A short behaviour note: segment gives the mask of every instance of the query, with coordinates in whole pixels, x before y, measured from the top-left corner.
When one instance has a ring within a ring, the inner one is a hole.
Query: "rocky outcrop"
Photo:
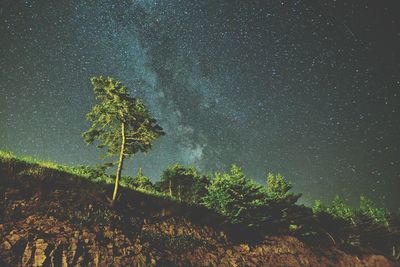
[[[166,246],[160,249],[160,244],[156,244],[144,236],[129,237],[120,230],[109,226],[101,226],[91,229],[77,227],[64,221],[60,221],[53,217],[47,217],[29,216],[29,217],[12,225],[0,225],[1,237],[1,248],[0,255],[2,262],[2,266],[161,266],[361,266],[395,266],[395,264],[383,256],[377,255],[354,256],[332,247],[323,251],[314,250],[292,236],[272,237],[257,245],[239,244],[232,244],[211,230],[197,232],[195,227],[190,230],[190,224],[180,224],[176,221],[172,225],[170,220],[159,225],[144,224],[143,231],[153,230],[157,229],[157,233],[165,233],[170,238],[184,236],[205,241],[193,247]]]
[[[1,225],[1,250],[0,255],[3,263],[9,266],[74,266],[78,265],[83,266],[91,265],[96,266],[128,266],[135,264],[138,266],[154,266],[157,260],[156,256],[149,252],[149,244],[143,243],[138,239],[131,241],[120,231],[107,227],[99,227],[96,229],[78,229],[65,222],[61,222],[52,217],[44,217],[30,216],[24,220],[12,225]]]
[[[214,222],[219,218],[200,208],[173,202],[121,188],[121,198],[112,209],[106,200],[113,188],[96,185],[82,179],[53,171],[41,174],[45,177],[36,177],[14,175],[24,169],[24,166],[12,165],[0,166],[0,203],[0,266],[162,266],[341,266],[398,266],[395,262],[384,256],[371,251],[357,254],[344,251],[332,245],[309,246],[293,236],[271,236],[252,244],[232,240],[224,229]]]

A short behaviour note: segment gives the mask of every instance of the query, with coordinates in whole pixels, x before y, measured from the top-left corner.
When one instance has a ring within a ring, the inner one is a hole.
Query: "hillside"
[[[112,185],[104,183],[96,183],[76,174],[69,168],[50,163],[42,163],[17,158],[4,152],[0,157],[0,240],[0,266],[74,266],[218,266],[400,266],[389,258],[376,252],[364,250],[343,250],[328,242],[307,243],[289,235],[278,235],[265,237],[256,242],[247,241],[244,237],[238,238],[233,234],[246,230],[241,228],[233,228],[225,223],[222,217],[212,211],[200,206],[185,204],[160,195],[142,192],[122,187],[118,201],[114,207],[110,207],[107,197],[111,195]]]

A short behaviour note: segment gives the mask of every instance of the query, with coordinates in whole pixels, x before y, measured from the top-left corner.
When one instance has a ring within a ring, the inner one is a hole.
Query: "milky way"
[[[338,193],[354,204],[361,193],[393,209],[398,208],[400,183],[400,9],[389,1],[350,1],[346,3],[335,1],[177,1],[85,1],[20,1],[2,0],[0,6],[0,67],[1,71],[0,94],[0,148],[68,164],[94,164],[100,162],[98,149],[83,144],[81,134],[89,125],[85,118],[94,101],[89,79],[93,75],[111,75],[126,84],[133,95],[143,98],[154,116],[159,120],[167,134],[158,141],[148,155],[137,155],[134,161],[129,162],[125,173],[132,175],[139,165],[155,181],[166,166],[176,162],[195,165],[205,172],[223,171],[236,162],[251,177],[261,182],[267,171],[280,172],[294,182],[296,191],[304,193],[303,202],[308,203],[317,198],[327,201]]]

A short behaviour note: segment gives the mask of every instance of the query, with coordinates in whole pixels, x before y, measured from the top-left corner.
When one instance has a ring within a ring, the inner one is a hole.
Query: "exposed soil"
[[[292,236],[270,236],[256,243],[234,241],[222,225],[222,218],[207,209],[178,203],[122,188],[119,200],[115,206],[111,208],[107,198],[113,189],[109,186],[93,184],[83,179],[53,170],[46,170],[29,175],[22,171],[31,167],[13,163],[1,163],[0,171],[0,266],[182,266],[364,266],[400,266],[389,258],[372,252],[346,252],[332,245],[322,244],[313,245],[307,244]]]

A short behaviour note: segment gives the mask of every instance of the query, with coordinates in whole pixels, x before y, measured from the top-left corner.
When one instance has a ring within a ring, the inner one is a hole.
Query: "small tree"
[[[370,219],[373,223],[381,224],[388,227],[389,223],[388,219],[389,217],[389,212],[387,209],[383,208],[378,208],[375,203],[371,200],[364,196],[360,196],[360,208],[359,212],[363,215]]]
[[[192,193],[191,197],[191,201],[196,203],[200,203],[202,198],[206,195],[208,191],[207,190],[208,186],[210,186],[211,182],[211,177],[208,175],[203,175],[205,174],[201,175],[198,175],[195,180],[195,182],[192,186],[191,189]]]
[[[98,141],[98,148],[107,148],[107,156],[119,155],[114,190],[111,202],[115,201],[123,167],[124,159],[128,158],[139,152],[146,152],[151,149],[153,141],[164,134],[163,130],[151,116],[147,110],[142,100],[130,96],[127,87],[120,82],[110,77],[106,78],[101,76],[91,78],[91,80],[97,103],[87,115],[87,119],[92,122],[92,126],[83,135],[84,140],[89,144]]]
[[[285,180],[285,178],[280,174],[275,175],[269,172],[266,178],[267,186],[267,190],[270,196],[274,198],[282,199],[288,196],[289,194],[289,190],[293,187],[291,182]]]
[[[254,211],[258,209],[266,204],[267,197],[262,187],[245,176],[241,169],[235,165],[232,165],[230,173],[222,173],[224,174],[217,173],[208,188],[208,193],[203,199],[204,205],[219,212],[220,213],[228,217],[232,223],[253,223],[255,214]]]
[[[206,176],[201,176],[198,172],[195,167],[192,166],[186,167],[180,164],[176,164],[171,166],[164,170],[162,174],[161,179],[156,185],[159,191],[168,194],[177,198],[182,201],[191,202],[195,202],[205,195],[206,191],[206,188],[209,184],[209,178]]]
[[[322,200],[315,200],[313,205],[312,208],[313,213],[316,214],[326,211],[326,207],[324,207],[321,201]]]
[[[131,182],[132,186],[137,189],[152,190],[154,189],[154,187],[152,183],[148,177],[143,174],[143,172],[142,168],[139,168],[137,173],[135,177],[134,176]]]
[[[374,202],[362,195],[360,198],[360,209],[355,211],[355,215],[357,220],[357,225],[356,229],[359,236],[359,240],[361,244],[367,245],[379,250],[389,252],[396,243],[395,239],[395,232],[393,232],[393,225],[391,225],[390,214],[388,210],[384,208],[378,208]],[[399,244],[399,241],[396,242]]]
[[[356,225],[356,221],[354,215],[354,210],[346,204],[344,200],[339,196],[337,194],[333,200],[331,204],[331,206],[327,207],[326,211],[333,216],[339,218],[341,218],[349,222],[353,225]]]

